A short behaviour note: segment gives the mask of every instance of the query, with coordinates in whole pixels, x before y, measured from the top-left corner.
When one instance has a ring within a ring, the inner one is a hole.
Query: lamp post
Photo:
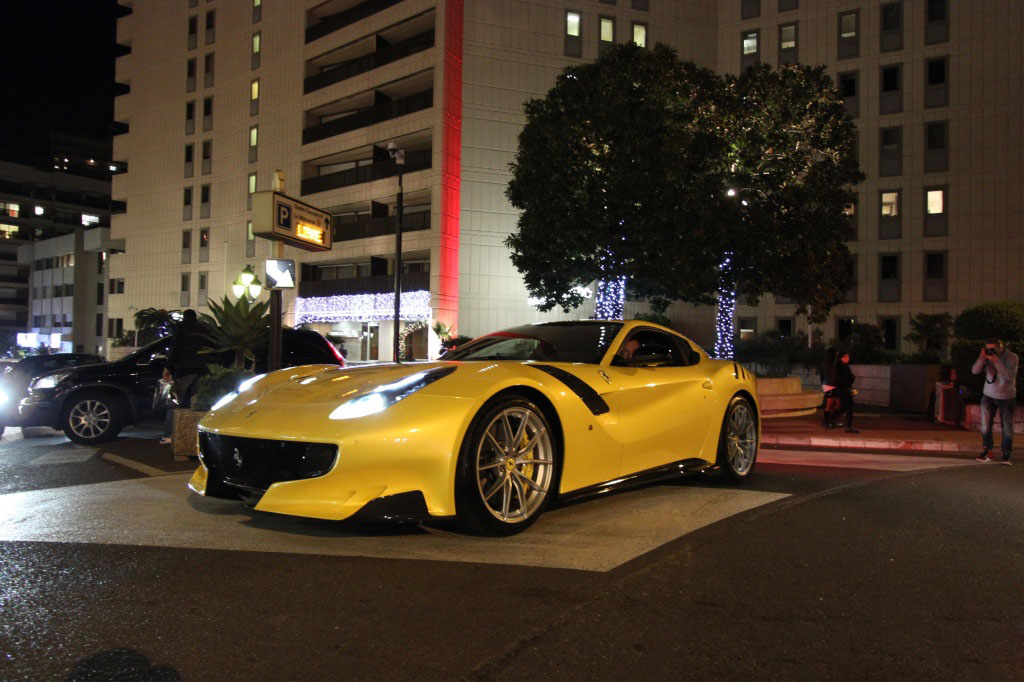
[[[399,190],[397,197],[397,218],[395,245],[394,296],[393,347],[393,358],[396,363],[401,361],[399,349],[400,345],[400,313],[402,266],[402,239],[403,217],[403,185],[402,172],[404,167],[405,155],[404,150],[399,148],[393,140],[388,145],[388,153],[395,161],[398,173]]]
[[[245,296],[250,302],[258,298],[262,291],[262,284],[259,279],[255,274],[250,265],[247,264],[234,281],[232,285],[232,290],[235,296],[240,299]]]

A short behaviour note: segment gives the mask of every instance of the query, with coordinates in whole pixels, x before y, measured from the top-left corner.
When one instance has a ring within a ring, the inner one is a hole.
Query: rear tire
[[[520,397],[508,397],[484,406],[471,423],[461,447],[455,480],[456,510],[459,518],[468,531],[478,535],[505,536],[521,532],[534,523],[555,494],[559,457],[556,446],[556,439],[542,411],[532,402]]]
[[[753,471],[759,446],[759,437],[756,411],[747,399],[737,396],[732,399],[724,417],[719,442],[716,464],[734,483],[743,483]]]
[[[127,419],[127,411],[122,399],[107,392],[88,391],[72,396],[61,417],[61,427],[66,436],[75,443],[90,445],[108,442],[116,438],[122,429]]]

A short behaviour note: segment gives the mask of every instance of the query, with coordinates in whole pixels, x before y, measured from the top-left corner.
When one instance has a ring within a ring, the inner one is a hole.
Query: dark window
[[[212,97],[208,97],[203,99],[203,116],[212,116],[212,109],[213,105],[212,101]]]
[[[847,111],[851,118],[859,117],[858,79],[858,72],[848,72],[837,75],[838,88],[840,96]]]
[[[740,0],[741,8],[741,19],[747,19],[759,17],[761,13],[760,0]]]
[[[215,10],[211,10],[206,13],[205,18],[205,26],[206,30],[213,29],[215,25]]]
[[[101,283],[97,283],[96,288],[96,305],[102,305],[104,301],[104,285]]]
[[[883,5],[881,9],[881,22],[882,30],[898,30],[902,28],[902,8],[901,3],[894,2]]]
[[[946,252],[925,253],[925,276],[923,296],[923,301],[944,301],[948,299],[947,291],[948,269]]]
[[[945,21],[948,16],[948,0],[927,0],[926,19],[929,22]]]
[[[193,189],[189,187],[184,189],[183,198],[183,206],[191,206],[193,202]]]
[[[926,256],[926,277],[934,279],[937,278],[946,278],[945,253],[928,253]]]
[[[896,255],[884,255],[880,257],[880,279],[885,280],[893,280],[899,278],[899,257]]]
[[[791,337],[793,334],[793,318],[777,318],[776,323],[778,333],[780,337]]]
[[[189,164],[193,163],[194,149],[194,145],[190,144],[185,146],[185,163]]]
[[[946,62],[945,58],[928,60],[927,65],[927,85],[940,85],[946,83]]]
[[[210,197],[211,193],[210,189],[210,185],[201,185],[201,203],[206,204],[210,202]]]
[[[95,321],[95,336],[99,337],[103,335],[103,314],[96,314]]]
[[[900,90],[900,65],[894,65],[882,68],[882,92],[891,92]]]
[[[194,78],[196,75],[196,59],[189,59],[187,62],[187,78]]]
[[[946,122],[935,122],[926,125],[927,149],[932,150],[946,149]]]
[[[899,317],[881,317],[879,325],[882,333],[883,347],[886,350],[898,350],[900,341],[899,328]]]
[[[779,0],[778,7],[779,12],[794,10],[799,8],[799,0]]]
[[[182,232],[182,248],[187,249],[191,248],[191,242],[192,230],[187,230]]]

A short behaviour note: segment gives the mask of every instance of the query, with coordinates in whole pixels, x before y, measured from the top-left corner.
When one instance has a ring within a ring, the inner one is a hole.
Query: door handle
[[[702,388],[709,390],[713,390],[713,383],[709,378],[702,383]]]

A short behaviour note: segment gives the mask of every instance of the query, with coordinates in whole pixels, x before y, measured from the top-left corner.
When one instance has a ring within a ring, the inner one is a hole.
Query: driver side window
[[[612,364],[620,366],[642,366],[646,365],[683,366],[690,364],[688,356],[683,353],[681,348],[673,337],[656,330],[641,329],[636,331],[621,345]]]

